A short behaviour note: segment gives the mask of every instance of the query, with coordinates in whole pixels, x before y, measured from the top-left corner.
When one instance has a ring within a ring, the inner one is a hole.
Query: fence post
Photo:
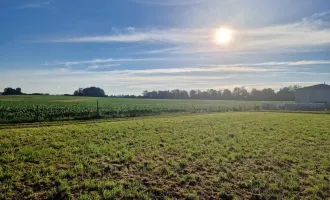
[[[99,108],[99,101],[97,99],[97,117],[100,117]]]
[[[36,111],[36,121],[39,121],[39,106],[37,104]]]

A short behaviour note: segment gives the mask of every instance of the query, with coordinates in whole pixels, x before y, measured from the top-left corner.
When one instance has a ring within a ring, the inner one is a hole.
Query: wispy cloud
[[[298,66],[315,65],[330,65],[330,60],[301,60],[303,61],[299,61],[281,62],[267,62],[261,63],[243,64],[234,64],[236,65],[240,65],[242,66],[246,65],[253,66],[281,66],[279,65],[286,66],[284,65],[291,66]]]
[[[223,66],[219,65],[221,66],[193,67],[174,68],[154,69],[134,70],[129,70],[123,71],[121,71],[125,73],[136,74],[171,74],[186,73],[207,72],[266,72],[278,70],[280,71],[282,69],[263,68],[243,67],[227,66]]]
[[[120,71],[124,73],[135,74],[166,74],[189,73],[194,73],[199,72],[203,73],[208,72],[238,72],[236,73],[245,72],[284,72],[305,73],[309,74],[305,70],[311,69],[306,67],[306,66],[311,65],[330,65],[330,61],[326,60],[310,60],[308,61],[303,61],[281,62],[274,62],[254,63],[250,63],[219,65],[213,64],[215,65],[204,64],[206,65],[200,65],[196,67],[186,67],[172,68],[154,69],[132,70],[126,70]],[[288,66],[305,66],[303,69],[301,67],[299,72],[294,71]]]
[[[185,89],[203,89],[212,88],[216,89],[227,88],[231,89],[235,86],[245,86],[249,88],[258,88],[271,87],[276,89],[285,86],[294,84],[305,85],[311,85],[318,82],[329,81],[330,73],[318,72],[312,70],[314,65],[324,64],[329,65],[330,61],[324,60],[308,60],[304,61],[282,62],[273,62],[221,65],[214,64],[212,65],[201,65],[186,67],[179,67],[148,69],[132,70],[123,68],[119,69],[101,70],[103,71],[96,70],[65,68],[37,70],[31,71],[26,70],[14,71],[10,71],[0,74],[0,84],[19,86],[24,86],[31,89],[25,92],[47,92],[52,91],[52,93],[72,93],[77,87],[86,87],[94,85],[104,88],[108,94],[116,94],[129,93],[138,94],[145,89],[151,90],[174,89],[178,88]]]
[[[289,62],[283,62],[284,64],[287,63],[287,64],[292,66],[296,66],[301,65],[299,66],[310,65],[330,65],[330,61],[326,60],[312,60],[310,61],[305,61]]]
[[[155,43],[192,43],[198,41],[202,42],[210,39],[210,35],[206,34],[208,30],[204,29],[180,29],[176,28],[170,29],[156,29],[136,30],[138,29],[129,30],[127,28],[123,29],[114,29],[112,35],[90,36],[76,37],[72,38],[56,39],[49,40],[49,42],[68,43],[111,43],[115,42],[128,43],[144,42]]]
[[[149,69],[143,69],[133,70],[129,69],[111,70],[105,72],[84,70],[75,70],[68,68],[59,68],[48,70],[40,70],[34,73],[38,76],[59,76],[66,75],[64,76],[78,75],[96,74],[100,73],[104,74],[119,75],[123,76],[130,75],[128,76],[137,75],[163,75],[170,74],[174,75],[179,74],[192,74],[201,73],[224,72],[231,72],[238,73],[251,72],[249,73],[258,72],[282,72],[291,70],[286,68],[281,67],[271,68],[266,66],[262,67],[240,67],[232,65],[204,65],[206,66],[200,65],[202,66],[182,67],[165,68]]]
[[[188,5],[199,4],[208,0],[131,0],[134,2],[144,4],[159,6],[183,6]]]
[[[138,29],[136,28],[128,30],[126,29],[118,30],[114,33],[109,35],[91,36],[76,37],[70,38],[63,38],[50,40],[50,42],[77,43],[112,43],[116,42],[125,43],[143,43],[172,44],[178,47],[167,49],[160,49],[145,51],[141,53],[153,54],[157,53],[161,54],[168,53],[181,53],[224,52],[240,52],[280,51],[284,49],[288,51],[294,51],[301,50],[308,51],[313,48],[328,45],[330,44],[330,21],[329,23],[330,12],[325,12],[316,14],[302,19],[296,23],[284,24],[248,29],[240,29],[238,26],[234,31],[234,41],[229,45],[224,47],[216,43],[215,39],[216,27],[211,27],[192,29],[177,28],[163,29]]]
[[[129,69],[111,70],[106,72],[121,75],[129,75],[144,74],[148,75],[153,74],[176,74],[199,73],[222,72],[229,72],[242,73],[247,72],[251,73],[256,72],[260,72],[295,73],[304,73],[308,74],[312,72],[305,71],[313,68],[310,67],[321,65],[330,65],[330,60],[304,60],[302,61],[280,62],[247,63],[229,64],[200,64],[195,66],[159,68],[147,69],[141,69],[133,70]],[[40,73],[44,75],[48,73],[51,75],[62,75],[83,74],[87,74],[92,73],[88,70],[106,68],[118,66],[122,64],[114,63],[116,64],[98,65],[99,64],[88,66],[87,71],[83,70],[73,70],[69,67],[63,68],[59,68],[49,71],[51,70],[40,71]],[[100,60],[93,60],[89,61],[85,61],[67,62],[57,63],[53,65],[63,65],[68,66],[77,65],[81,65],[93,63],[100,63]],[[289,66],[296,67],[300,66],[299,71],[294,70],[297,68],[292,68]],[[117,59],[120,60],[127,60],[125,59]]]
[[[29,2],[31,3],[24,4],[17,7],[17,9],[24,9],[39,8],[50,4],[50,2]]]
[[[121,64],[109,64],[105,65],[94,65],[88,66],[87,70],[88,69],[91,69],[89,70],[94,69],[102,69],[112,67],[121,66]]]
[[[200,4],[206,2],[204,3],[211,1],[209,0],[130,0],[133,2],[137,3],[150,5],[157,6],[181,6],[196,5]],[[222,3],[225,4],[236,2],[238,0],[217,0],[217,1]]]
[[[167,59],[165,58],[121,58],[117,59],[111,58],[108,58],[104,59],[98,59],[79,61],[74,61],[56,62],[58,61],[52,62],[47,62],[43,65],[49,66],[54,65],[60,65],[71,66],[75,65],[94,64],[106,63],[117,62],[139,62],[158,61]]]
[[[138,54],[157,54],[171,52],[175,51],[180,50],[180,47],[174,47],[172,48],[167,48],[152,50],[144,51],[136,53]]]

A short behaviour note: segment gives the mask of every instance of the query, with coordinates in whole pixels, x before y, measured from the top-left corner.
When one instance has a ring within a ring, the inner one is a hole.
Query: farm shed
[[[295,95],[295,99],[296,103],[326,103],[326,106],[329,107],[330,105],[330,85],[324,84],[318,84],[320,85],[309,86],[311,87],[306,87],[296,90]]]

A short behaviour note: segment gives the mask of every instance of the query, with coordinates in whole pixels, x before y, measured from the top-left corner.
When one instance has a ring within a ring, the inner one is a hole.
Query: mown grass
[[[13,129],[0,129],[0,198],[17,199],[71,199],[203,199],[325,199],[330,197],[330,115],[275,113],[224,113],[220,114],[129,119],[123,121],[62,125],[46,127]]]

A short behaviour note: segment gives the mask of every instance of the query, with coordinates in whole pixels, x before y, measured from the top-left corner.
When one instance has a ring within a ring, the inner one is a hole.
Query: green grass
[[[151,115],[156,115],[164,113],[173,113],[186,112],[191,113],[214,112],[241,111],[259,110],[261,106],[261,102],[251,101],[229,101],[195,100],[165,100],[143,99],[123,99],[82,97],[52,96],[31,96],[26,95],[22,96],[0,96],[0,123],[43,121],[60,121],[74,119],[89,119],[94,118],[98,115],[97,113],[96,102],[99,101],[99,112],[102,117],[111,118],[131,117]]]
[[[330,198],[330,115],[275,113],[238,113],[200,114],[188,116],[163,116],[138,118],[109,122],[105,121],[64,125],[58,123],[48,127],[26,128],[10,128],[0,130],[0,198],[17,199],[70,199],[172,199],[324,199]]]

